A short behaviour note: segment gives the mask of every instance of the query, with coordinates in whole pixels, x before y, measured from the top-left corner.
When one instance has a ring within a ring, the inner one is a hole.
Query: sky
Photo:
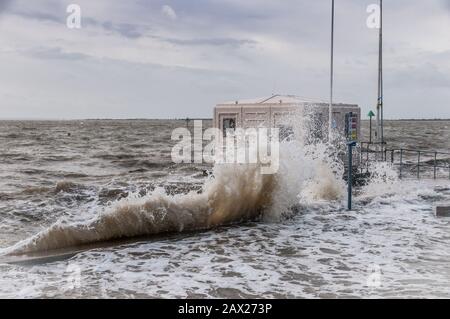
[[[327,100],[329,95],[330,36],[330,0],[54,0],[0,0],[0,118],[56,119],[109,118],[212,118],[213,107],[218,103],[231,100],[269,96],[273,94],[293,94],[314,99]],[[450,0],[384,0],[384,101],[386,118],[450,118]],[[377,91],[378,30],[367,26],[367,7],[378,0],[336,0],[335,69],[335,101],[360,104],[364,115],[376,107]],[[67,6],[77,3],[81,9],[81,28],[67,28]]]

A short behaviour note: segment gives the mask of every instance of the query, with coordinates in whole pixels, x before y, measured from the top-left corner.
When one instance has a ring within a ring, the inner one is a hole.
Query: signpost
[[[353,184],[352,177],[353,172],[352,171],[353,147],[356,146],[356,141],[350,141],[347,143],[348,149],[348,210],[351,211],[352,209],[352,188]]]

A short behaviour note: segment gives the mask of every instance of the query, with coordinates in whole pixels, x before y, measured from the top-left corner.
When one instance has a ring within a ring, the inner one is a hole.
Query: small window
[[[223,134],[225,138],[227,135],[227,130],[235,130],[236,126],[236,119],[234,118],[227,118],[223,119]]]

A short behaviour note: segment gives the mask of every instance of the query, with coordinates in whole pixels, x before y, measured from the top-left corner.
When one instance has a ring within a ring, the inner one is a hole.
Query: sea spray
[[[279,220],[293,212],[293,207],[314,202],[340,200],[344,193],[345,186],[342,180],[343,166],[337,159],[338,147],[318,141],[304,143],[305,139],[287,140],[280,145],[280,166],[277,174],[262,174],[261,164],[215,164],[212,176],[207,178],[200,192],[194,191],[187,194],[168,195],[163,189],[158,189],[143,197],[130,197],[122,200],[105,209],[95,217],[87,221],[74,224],[56,223],[44,231],[5,250],[4,253],[16,255],[78,246],[117,239],[168,233],[209,229],[214,227],[258,219],[271,220]],[[295,129],[298,133],[305,130],[301,125]],[[305,137],[304,131],[300,136]]]
[[[329,145],[324,143],[310,144],[305,145],[296,140],[283,142],[280,147],[280,154],[281,158],[279,171],[275,178],[276,185],[270,209],[265,212],[264,219],[270,221],[278,221],[295,212],[298,206],[308,205],[325,201],[338,201],[342,199],[345,192],[345,184],[342,179],[343,173],[343,166],[333,154],[335,149]]]
[[[372,198],[398,192],[400,185],[400,180],[393,164],[386,162],[372,162],[370,169],[370,175],[366,185],[361,188],[358,194],[360,199],[368,198]]]
[[[224,165],[216,166],[214,170],[214,177],[210,177],[205,184],[202,192],[192,192],[187,194],[169,195],[161,189],[157,189],[149,195],[141,198],[125,199],[115,204],[87,222],[69,225],[59,222],[45,230],[5,251],[10,254],[21,254],[72,247],[115,239],[174,232],[199,230],[256,218],[270,207],[275,183],[275,175],[261,175],[259,165],[244,165]]]

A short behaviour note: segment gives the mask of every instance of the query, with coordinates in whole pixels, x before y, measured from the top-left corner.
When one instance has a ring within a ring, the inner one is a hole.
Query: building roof
[[[260,98],[254,99],[247,99],[231,101],[217,104],[223,106],[243,105],[256,104],[265,105],[272,104],[270,105],[277,104],[288,104],[292,105],[299,104],[328,104],[329,102],[325,100],[319,99],[314,99],[292,95],[288,95],[277,94],[267,97]],[[333,103],[333,105],[346,105],[348,104],[337,103]]]

